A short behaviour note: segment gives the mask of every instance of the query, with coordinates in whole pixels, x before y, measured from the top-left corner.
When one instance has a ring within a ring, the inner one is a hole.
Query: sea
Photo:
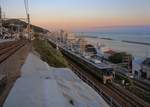
[[[76,33],[81,36],[85,36],[86,40],[90,43],[94,45],[96,45],[98,43],[106,46],[107,47],[112,49],[113,50],[121,52],[126,52],[133,55],[133,56],[137,58],[141,58],[150,57],[150,29],[145,31],[138,30],[130,31],[132,30],[126,31],[108,31],[92,32],[82,32],[78,33],[80,32]],[[130,43],[126,42],[122,42],[125,41],[130,41]],[[143,44],[140,44],[141,43]]]

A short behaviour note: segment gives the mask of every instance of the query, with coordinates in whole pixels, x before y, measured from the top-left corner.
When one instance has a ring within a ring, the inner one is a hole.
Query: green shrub
[[[60,51],[58,51],[51,46],[47,41],[48,40],[44,40],[36,39],[34,40],[33,41],[33,45],[35,49],[40,55],[42,60],[46,62],[51,66],[60,68],[61,67],[66,67],[68,66],[66,61]]]
[[[116,53],[109,57],[109,61],[113,63],[122,63],[123,59],[123,57],[127,54],[123,52],[120,53]]]

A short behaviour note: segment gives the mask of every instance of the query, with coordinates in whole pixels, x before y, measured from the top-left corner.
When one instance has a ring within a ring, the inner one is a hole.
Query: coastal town
[[[95,43],[98,45],[94,45],[85,39],[87,38],[83,36],[85,35],[79,36],[74,33],[69,33],[62,30],[58,31],[60,32],[53,32],[48,34],[48,37],[52,39],[52,40],[57,42],[58,44],[62,46],[67,47],[68,50],[70,50],[75,53],[78,53],[88,59],[93,57],[94,64],[95,63],[99,63],[103,60],[107,60],[108,61],[111,59],[108,59],[116,55],[117,58],[117,54],[122,54],[122,58],[120,62],[119,63],[117,62],[119,66],[126,66],[126,72],[121,72],[126,74],[125,75],[128,73],[129,73],[128,75],[131,76],[133,78],[144,80],[145,78],[145,81],[150,79],[149,66],[150,59],[148,57],[135,59],[133,55],[129,55],[129,53],[125,52],[118,52],[112,49],[107,47],[103,44],[99,43]],[[94,58],[98,57],[97,58],[97,59]],[[99,59],[101,60],[98,60]],[[113,61],[112,62],[113,64]]]
[[[150,107],[150,58],[148,52],[145,56],[139,57],[129,51],[112,48],[108,42],[113,42],[113,38],[101,37],[101,33],[97,36],[93,36],[78,32],[74,32],[67,30],[55,30],[47,29],[31,23],[31,16],[30,16],[28,0],[24,0],[26,18],[8,18],[4,15],[2,5],[0,8],[0,107],[73,107]],[[121,42],[128,44],[144,46],[149,46],[149,43],[138,42],[123,40]]]

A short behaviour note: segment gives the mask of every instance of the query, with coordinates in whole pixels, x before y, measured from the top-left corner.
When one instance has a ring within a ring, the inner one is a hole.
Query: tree
[[[127,55],[125,52],[118,52],[120,53],[116,53],[109,57],[109,61],[116,64],[121,63],[123,62],[123,58]]]

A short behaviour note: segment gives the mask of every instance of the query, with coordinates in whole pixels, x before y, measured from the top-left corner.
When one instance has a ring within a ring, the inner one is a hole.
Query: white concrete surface
[[[4,107],[108,107],[108,104],[90,87],[81,80],[70,70],[66,68],[57,68],[49,67],[46,63],[42,61],[36,56],[31,53],[30,53],[25,63],[22,68],[22,74],[21,78],[18,79],[15,84],[4,104]]]

